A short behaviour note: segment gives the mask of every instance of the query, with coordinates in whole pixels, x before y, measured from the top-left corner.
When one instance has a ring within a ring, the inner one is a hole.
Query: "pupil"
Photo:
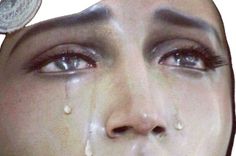
[[[62,58],[56,61],[55,64],[59,69],[64,70],[75,70],[79,67],[80,63],[79,62],[80,60],[76,57],[69,58],[67,57],[62,57]]]
[[[178,53],[176,54],[175,55],[175,60],[177,63],[177,65],[188,66],[195,66],[197,64],[198,58],[197,58],[194,56],[190,54],[184,55],[183,53],[183,55]]]

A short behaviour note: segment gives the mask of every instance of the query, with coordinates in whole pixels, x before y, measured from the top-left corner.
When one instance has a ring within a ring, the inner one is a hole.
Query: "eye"
[[[73,72],[90,68],[95,68],[96,66],[96,62],[92,59],[87,56],[82,55],[80,54],[76,54],[69,53],[65,54],[59,55],[55,57],[46,64],[42,66],[39,70],[39,72],[44,73],[56,73],[69,72]]]
[[[38,73],[53,74],[72,74],[76,72],[84,71],[92,68],[96,68],[99,57],[96,52],[91,49],[79,46],[79,45],[72,44],[69,44],[65,45],[60,45],[48,50],[42,54],[33,59],[32,60],[27,66],[27,68],[29,72],[33,71],[37,71]]]
[[[223,55],[218,55],[219,52],[201,42],[198,42],[194,40],[182,38],[183,39],[176,38],[178,39],[174,39],[166,40],[161,42],[155,43],[149,56],[149,57],[152,61],[153,58],[155,64],[157,63],[160,65],[166,66],[173,67],[178,70],[185,69],[197,71],[202,71],[204,72],[213,71],[217,68],[223,66],[228,65],[228,61],[226,57]]]
[[[211,56],[209,52],[205,49],[201,48],[190,48],[188,49],[176,49],[170,52],[169,52],[160,58],[159,63],[159,64],[163,65],[176,67],[185,68],[191,69],[204,71],[215,68],[222,65],[224,62],[221,57],[217,56]]]
[[[206,56],[202,55],[201,53],[196,50],[190,49],[183,49],[179,50],[175,50],[165,55],[159,60],[159,64],[170,66],[178,67],[191,68],[191,69],[206,70],[207,68],[206,64],[207,59]]]

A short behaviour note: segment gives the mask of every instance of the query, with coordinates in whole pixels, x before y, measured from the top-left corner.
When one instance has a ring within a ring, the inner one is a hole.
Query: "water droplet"
[[[91,148],[90,141],[88,140],[86,144],[85,151],[85,155],[88,156],[92,156],[93,154]]]
[[[178,121],[175,125],[175,129],[181,131],[179,130],[183,130],[184,127],[182,122]]]
[[[64,108],[64,113],[68,115],[71,114],[72,110],[72,108],[68,105],[67,104]]]

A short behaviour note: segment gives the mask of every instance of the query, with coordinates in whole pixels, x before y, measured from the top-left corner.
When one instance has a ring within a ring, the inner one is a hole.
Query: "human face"
[[[226,155],[232,130],[232,79],[229,55],[220,18],[214,6],[211,1],[199,0],[105,0],[80,13],[46,21],[25,28],[7,36],[0,54],[0,141],[0,155],[48,156],[85,155],[102,156],[106,155],[119,156],[134,156],[138,155],[147,156],[157,155],[168,156],[212,156],[221,156]]]

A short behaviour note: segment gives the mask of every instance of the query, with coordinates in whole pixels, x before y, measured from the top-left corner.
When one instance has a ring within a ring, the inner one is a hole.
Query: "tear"
[[[182,122],[181,121],[177,121],[177,123],[175,123],[174,127],[176,128],[174,129],[181,131],[179,130],[183,130],[184,126]]]
[[[95,134],[95,131],[94,124],[96,120],[95,121],[96,103],[96,83],[92,89],[90,97],[91,97],[89,112],[89,118],[87,119],[88,125],[87,129],[87,133],[85,137],[85,139],[84,152],[85,156],[90,156],[94,155],[93,147],[92,145],[93,141],[92,140],[93,136],[91,135]],[[65,84],[65,94],[66,104],[64,107],[64,114],[67,115],[71,115],[69,114],[73,113],[73,107],[71,103],[70,102],[71,98],[75,98],[73,96],[78,88],[76,87],[80,87],[79,84],[81,81],[81,79],[77,77],[74,77],[67,79]],[[77,104],[76,102],[75,105]]]
[[[64,112],[66,115],[70,115],[72,113],[72,109],[71,106],[67,105],[66,104],[64,108]]]
[[[184,129],[184,125],[179,116],[179,112],[176,106],[174,108],[174,121],[173,119],[174,123],[174,128],[179,131],[183,130]]]
[[[69,80],[68,80],[64,83],[66,83],[65,88],[65,103],[66,103],[63,109],[65,115],[70,115],[72,112],[72,108],[70,104],[69,95],[69,84],[68,86]]]
[[[85,156],[90,156],[94,155],[95,152],[93,148],[93,135],[95,135],[96,129],[96,115],[95,117],[96,109],[96,105],[97,99],[96,101],[97,97],[96,94],[97,84],[95,83],[92,89],[91,96],[90,110],[90,114],[88,130],[87,139],[84,151],[85,152]]]
[[[91,147],[90,141],[88,140],[87,140],[85,148],[85,156],[92,156],[93,154]]]

